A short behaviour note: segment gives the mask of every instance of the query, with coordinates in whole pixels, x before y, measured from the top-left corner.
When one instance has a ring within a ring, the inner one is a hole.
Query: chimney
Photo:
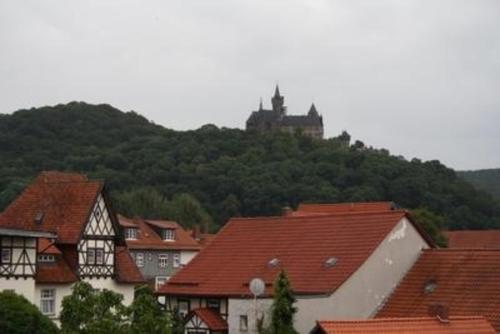
[[[428,315],[431,317],[436,317],[440,322],[444,323],[448,323],[449,321],[449,309],[447,305],[440,303],[433,303],[428,306]]]
[[[286,206],[282,208],[282,216],[291,216],[293,212],[292,208],[288,206]]]

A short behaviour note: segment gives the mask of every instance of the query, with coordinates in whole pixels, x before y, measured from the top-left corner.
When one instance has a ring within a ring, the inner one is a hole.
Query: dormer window
[[[175,230],[173,229],[163,229],[162,232],[162,239],[165,241],[174,241],[175,239]]]
[[[138,229],[136,228],[126,228],[125,231],[125,238],[129,240],[136,240],[137,238],[138,233]]]
[[[48,263],[55,262],[55,256],[50,254],[39,254],[38,257],[38,262]]]

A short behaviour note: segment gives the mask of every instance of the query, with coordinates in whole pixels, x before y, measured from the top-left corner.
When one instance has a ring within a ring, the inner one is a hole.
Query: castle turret
[[[314,104],[313,102],[308,113],[309,116],[312,116],[319,117],[319,113],[318,113],[316,108]]]
[[[280,95],[279,87],[277,84],[276,86],[274,95],[271,100],[272,104],[272,107],[274,111],[278,111],[282,113],[285,113],[284,101],[284,97]]]

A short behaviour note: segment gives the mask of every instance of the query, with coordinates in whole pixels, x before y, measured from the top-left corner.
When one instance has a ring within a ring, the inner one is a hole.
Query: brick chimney
[[[448,323],[449,321],[449,309],[447,305],[440,303],[433,303],[428,306],[428,315],[431,317],[436,317],[440,322],[444,323]]]
[[[197,226],[196,224],[192,230],[192,238],[198,241],[200,240],[200,227],[197,223]]]

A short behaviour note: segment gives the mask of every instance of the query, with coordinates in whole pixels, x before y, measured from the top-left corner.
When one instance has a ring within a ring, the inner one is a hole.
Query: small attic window
[[[138,229],[133,227],[130,227],[125,229],[125,239],[129,240],[133,240],[137,239]]]
[[[272,259],[268,262],[268,266],[271,267],[276,267],[280,264],[280,260],[278,258],[274,258]]]
[[[335,266],[337,264],[338,260],[336,257],[330,257],[326,259],[324,263],[324,266],[328,268]]]
[[[39,211],[35,214],[34,218],[34,222],[39,225],[43,222],[44,214],[44,212],[43,211]]]
[[[162,239],[165,241],[174,241],[175,239],[175,230],[173,229],[163,229],[162,232]]]
[[[434,280],[428,280],[424,285],[424,286],[423,290],[424,294],[430,294],[434,292],[437,287],[437,282]]]

